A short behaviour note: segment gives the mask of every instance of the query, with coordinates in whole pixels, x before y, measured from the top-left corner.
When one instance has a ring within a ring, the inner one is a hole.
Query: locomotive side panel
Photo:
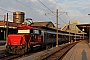
[[[13,45],[20,45],[20,43],[21,39],[23,43],[21,44],[25,44],[25,42],[24,40],[23,42],[24,38],[23,39],[24,35],[20,35],[10,34],[12,35],[8,35],[8,43],[6,44]]]

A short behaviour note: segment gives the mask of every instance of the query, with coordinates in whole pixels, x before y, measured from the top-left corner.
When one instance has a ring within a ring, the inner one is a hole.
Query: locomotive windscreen
[[[39,30],[34,30],[34,34],[39,34]]]

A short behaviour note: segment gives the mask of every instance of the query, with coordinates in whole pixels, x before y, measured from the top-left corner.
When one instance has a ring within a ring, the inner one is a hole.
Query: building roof
[[[0,20],[0,25],[5,25],[5,22],[1,22]]]
[[[76,26],[81,30],[85,29],[84,30],[84,32],[89,33],[90,25],[90,24],[80,24]]]
[[[8,22],[8,26],[12,28],[15,27],[13,28],[17,28],[18,25],[22,25],[23,24],[19,24],[12,22]],[[4,27],[4,29],[7,25],[7,22],[5,21],[6,22],[0,21],[0,27]]]
[[[35,22],[32,24],[31,25],[31,26],[36,27],[47,27],[55,29],[55,28],[54,24],[50,21],[48,22]],[[11,28],[17,28],[17,26],[22,25],[24,24],[21,24],[17,23],[19,24],[12,22],[8,22],[8,26]],[[6,22],[0,21],[0,27],[6,28],[7,26],[7,22],[5,21]]]
[[[80,23],[76,21],[77,22],[71,22],[62,27],[61,30],[64,31],[70,32],[78,34],[83,34],[83,31],[79,29],[76,25],[79,25]]]
[[[51,21],[49,22],[32,22],[34,23],[30,25],[32,26],[39,27],[55,27],[53,23]]]

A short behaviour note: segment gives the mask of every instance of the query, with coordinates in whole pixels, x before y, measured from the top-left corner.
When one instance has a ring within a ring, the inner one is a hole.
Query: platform
[[[5,53],[6,49],[6,45],[5,47],[6,41],[4,40],[0,40],[0,55],[4,53]]]
[[[74,46],[65,56],[62,60],[90,60],[90,48],[89,44],[85,41],[83,41],[79,43]]]
[[[27,57],[20,58],[19,60],[42,60],[42,58],[47,56],[52,55],[50,54],[59,50],[68,45],[68,43],[60,45],[58,47],[54,47],[50,49],[45,50],[40,52],[38,52]]]
[[[6,44],[6,41],[4,40],[0,40],[0,46],[2,46]]]

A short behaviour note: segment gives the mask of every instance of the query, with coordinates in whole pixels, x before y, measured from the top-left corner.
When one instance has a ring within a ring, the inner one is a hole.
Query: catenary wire
[[[53,11],[49,8],[42,2],[39,0],[38,1],[50,11],[52,12],[50,13],[53,13],[55,15]],[[66,24],[62,19],[58,17],[58,18]]]

